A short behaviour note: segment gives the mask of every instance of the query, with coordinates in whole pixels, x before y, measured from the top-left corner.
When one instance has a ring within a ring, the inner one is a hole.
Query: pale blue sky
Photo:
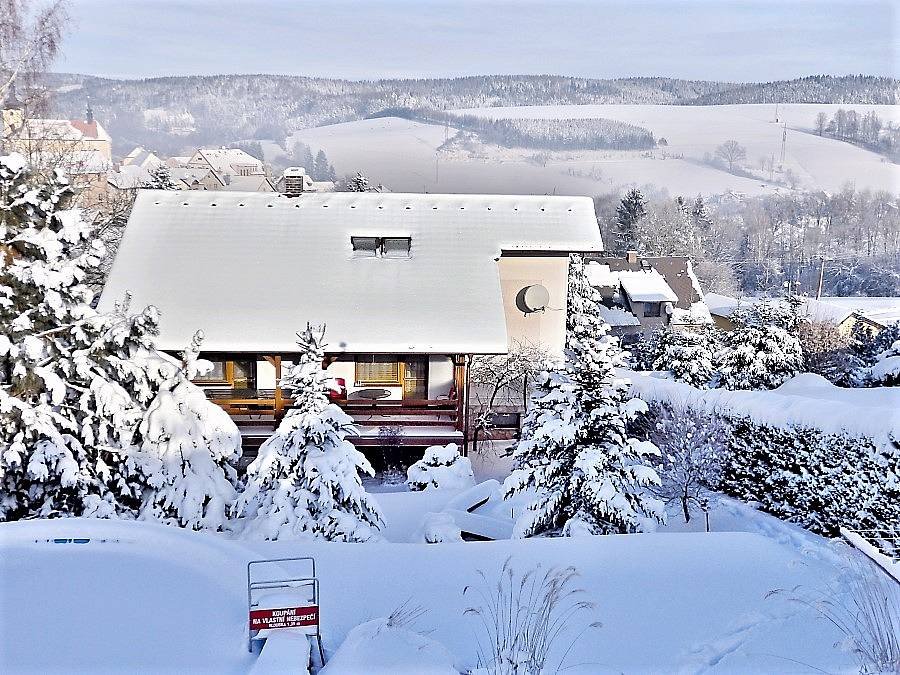
[[[650,75],[741,81],[773,80],[820,73],[898,75],[898,0],[758,0],[506,1],[306,0],[71,0],[75,25],[55,70],[124,77],[225,73],[281,73],[353,78],[453,76],[479,74],[546,73],[599,77]]]

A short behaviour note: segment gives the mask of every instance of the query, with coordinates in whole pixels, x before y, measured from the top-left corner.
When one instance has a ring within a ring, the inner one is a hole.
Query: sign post
[[[324,652],[320,635],[319,588],[314,559],[310,557],[299,557],[250,561],[247,567],[248,619],[248,648],[252,653],[255,642],[263,643],[272,631],[288,629],[296,633],[302,633],[315,639],[320,661],[324,666]],[[297,574],[290,574],[285,571],[293,563],[303,569]]]

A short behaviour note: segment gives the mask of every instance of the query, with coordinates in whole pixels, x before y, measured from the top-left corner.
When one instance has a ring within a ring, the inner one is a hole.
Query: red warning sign
[[[251,610],[249,616],[250,630],[281,629],[303,627],[317,627],[319,622],[319,609],[317,605],[313,606]]]

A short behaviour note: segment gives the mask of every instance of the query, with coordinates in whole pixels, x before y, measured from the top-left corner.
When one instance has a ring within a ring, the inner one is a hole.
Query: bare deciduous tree
[[[494,425],[493,419],[498,407],[504,405],[515,405],[519,400],[526,409],[530,385],[536,374],[548,365],[551,356],[544,346],[527,342],[514,342],[507,353],[502,355],[483,355],[474,357],[470,370],[470,380],[472,391],[474,443],[476,448],[480,436],[489,434]]]
[[[745,147],[741,145],[735,140],[729,140],[716,147],[715,156],[723,160],[728,164],[729,172],[733,172],[735,166],[739,166],[741,162],[745,159],[747,155]]]
[[[34,2],[30,0],[0,0],[0,100],[4,100],[8,92],[17,83],[21,84],[18,96],[33,97],[35,78],[46,71],[59,52],[64,31],[68,19],[67,0],[55,0],[51,2]]]

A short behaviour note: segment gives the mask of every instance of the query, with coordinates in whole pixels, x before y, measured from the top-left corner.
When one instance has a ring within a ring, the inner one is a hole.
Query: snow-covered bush
[[[516,522],[515,535],[526,536],[563,529],[567,521],[574,518],[590,524],[595,533],[628,532],[640,529],[647,519],[664,519],[664,505],[645,493],[646,486],[659,483],[659,477],[647,461],[659,452],[652,443],[628,437],[626,424],[646,409],[645,403],[628,397],[628,382],[616,376],[614,367],[623,364],[624,356],[617,340],[608,335],[609,327],[599,316],[596,292],[586,281],[581,256],[573,256],[570,263],[566,372],[544,372],[532,398],[532,406],[525,418],[522,435],[513,452],[515,468],[503,484],[506,498],[523,491],[535,491],[535,498]]]
[[[650,370],[669,371],[674,379],[698,388],[708,388],[715,379],[717,373],[715,361],[721,338],[718,331],[714,327],[697,325],[681,330],[666,328],[655,333],[650,341],[645,357]]]
[[[180,367],[167,362],[159,363],[163,380],[140,425],[149,491],[145,493],[141,516],[196,529],[222,529],[236,497],[237,473],[235,468],[241,454],[241,435],[235,423],[223,409],[208,399],[202,390],[190,380],[212,365],[207,362],[197,360],[203,334],[198,333],[184,354]]]
[[[866,372],[866,381],[871,386],[900,386],[900,322],[884,329],[877,337],[875,342],[879,346],[886,346],[874,356],[874,361]]]
[[[357,675],[361,673],[407,673],[419,675],[457,675],[461,671],[454,664],[454,657],[444,646],[432,638],[409,627],[408,623],[395,620],[391,617],[383,617],[368,621],[350,630],[345,639],[330,658],[327,665],[321,672],[325,675]]]
[[[407,472],[407,484],[411,491],[419,491],[431,488],[460,489],[466,489],[474,486],[475,482],[470,459],[460,455],[458,445],[453,442],[445,446],[431,446],[426,449],[423,459],[410,466]]]
[[[722,386],[728,389],[741,390],[774,388],[804,369],[803,349],[797,336],[800,322],[796,303],[759,302],[746,309],[737,310],[731,317],[735,324],[735,330],[727,334],[724,346],[719,357]]]
[[[451,514],[443,512],[437,513],[427,513],[423,521],[420,538],[423,543],[431,543],[462,542],[461,529]]]
[[[235,511],[252,519],[244,531],[249,535],[272,539],[287,536],[301,536],[341,541],[364,541],[374,538],[383,521],[378,506],[365,492],[358,472],[374,473],[368,461],[346,438],[352,429],[352,419],[337,406],[329,402],[327,395],[327,374],[322,370],[324,329],[315,329],[308,325],[298,334],[299,358],[281,384],[295,402],[273,435],[260,448],[258,457],[249,465],[246,491],[239,497]]]

